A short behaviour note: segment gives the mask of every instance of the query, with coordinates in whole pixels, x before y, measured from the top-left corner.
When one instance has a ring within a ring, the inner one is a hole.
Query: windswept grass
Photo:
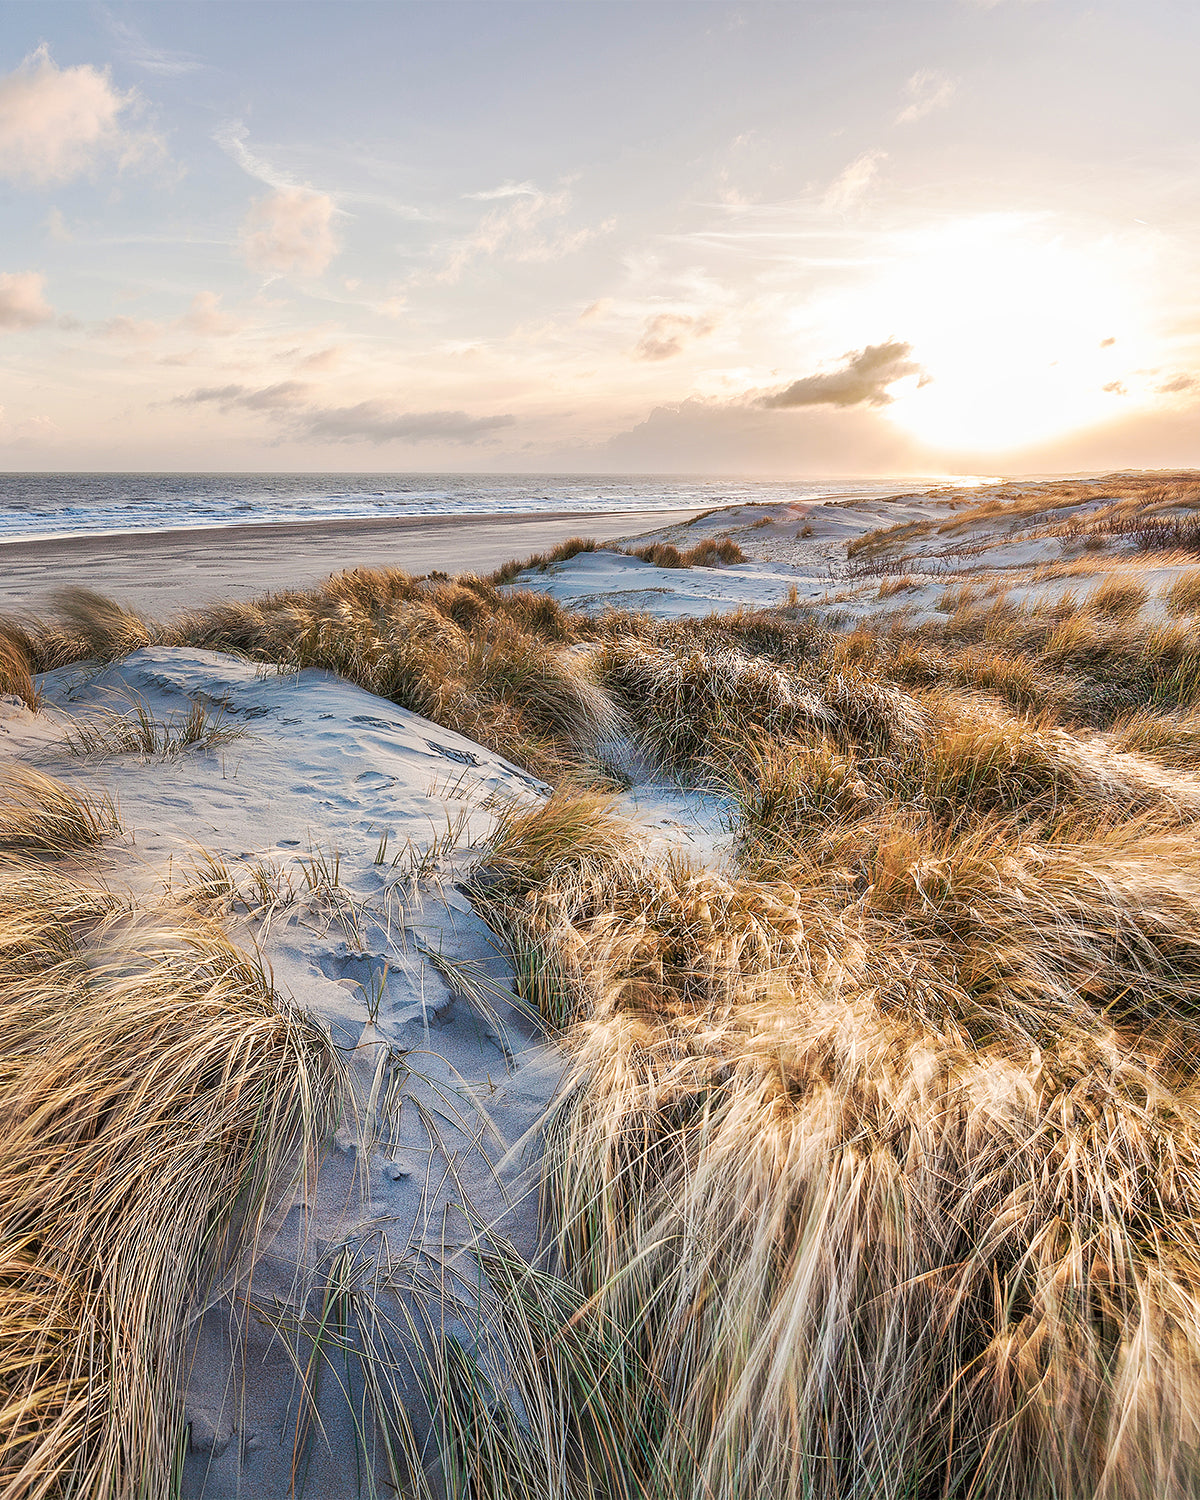
[[[1119,618],[1136,616],[1149,598],[1149,589],[1137,579],[1126,577],[1111,577],[1093,591],[1088,600],[1088,607],[1101,613]]]
[[[1173,616],[1200,614],[1200,569],[1193,569],[1180,575],[1171,586],[1166,597],[1167,607]]]
[[[555,563],[569,560],[581,553],[596,551],[599,545],[594,539],[575,536],[568,539],[547,552],[532,554],[524,560],[515,558],[504,564],[487,577],[487,582],[494,586],[509,585],[521,572],[535,570],[543,572]]]
[[[189,1323],[217,1281],[245,1266],[266,1216],[331,1129],[339,1107],[341,1069],[328,1040],[311,1022],[282,1008],[259,964],[235,949],[219,929],[179,912],[136,913],[101,887],[63,873],[45,857],[77,853],[112,831],[112,821],[57,784],[30,771],[9,771],[0,800],[0,1244],[0,1495],[9,1500],[170,1494],[181,1438],[181,1378]]]
[[[82,655],[104,662],[115,660],[152,643],[159,632],[137,612],[105,596],[81,587],[62,589],[55,596],[56,611],[64,623],[66,634],[83,643]]]
[[[627,1419],[653,1398],[665,1402],[641,1493],[699,1496],[1183,1496],[1193,1492],[1200,1370],[1200,1291],[1195,1282],[1200,1143],[1192,1067],[1199,1034],[1192,996],[1200,973],[1200,868],[1192,841],[1130,823],[1048,845],[988,814],[958,829],[868,798],[827,743],[788,780],[801,805],[791,858],[768,881],[654,863],[596,800],[561,799],[508,821],[479,899],[516,950],[536,951],[547,1018],[566,1027],[575,1071],[551,1122],[544,1180],[546,1234],[592,1325],[628,1351]],[[773,774],[789,771],[794,751],[783,748]]]
[[[17,697],[27,707],[36,711],[38,704],[38,696],[32,676],[33,658],[29,640],[25,632],[18,627],[0,621],[0,696],[9,695]]]
[[[30,767],[12,763],[0,766],[0,860],[6,850],[60,857],[98,845],[120,830],[115,809],[107,797],[94,800],[78,794],[60,782]]]
[[[545,1126],[541,1261],[531,1270],[479,1224],[471,1249],[451,1265],[394,1264],[349,1245],[331,1263],[314,1342],[357,1372],[347,1385],[398,1492],[485,1500],[761,1500],[1182,1500],[1195,1495],[1200,1462],[1200,822],[1192,786],[1114,749],[1179,769],[1200,763],[1200,639],[1186,609],[1168,624],[1142,618],[1146,592],[1113,572],[1098,594],[1023,606],[954,584],[940,621],[829,632],[799,608],[665,624],[615,613],[587,622],[540,596],[480,582],[363,570],[246,605],[216,606],[155,629],[161,641],[237,650],[287,668],[321,665],[518,759],[560,782],[547,802],[507,809],[472,884],[474,902],[511,953],[515,988],[569,1055],[570,1074]],[[571,784],[621,735],[659,770],[723,797],[733,849],[719,870],[651,854],[609,796]],[[1195,497],[1167,476],[1159,494],[1071,482],[1047,497],[1011,488],[938,532],[955,545],[977,520],[1008,514],[1056,533],[1083,502],[1185,508]],[[38,926],[13,963],[27,977],[77,961],[75,934],[118,921],[77,885],[72,918]],[[215,862],[201,897],[213,910],[256,899]],[[299,901],[338,892],[336,858],[311,855]],[[860,549],[870,566],[904,568],[901,536]],[[29,631],[31,666],[63,647],[50,628]],[[455,1311],[451,1325],[422,1314],[426,1295]],[[107,985],[107,967],[88,962],[85,988]]]

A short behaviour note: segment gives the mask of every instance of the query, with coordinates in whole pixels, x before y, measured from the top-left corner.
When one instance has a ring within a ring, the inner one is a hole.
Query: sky
[[[1194,1],[960,0],[787,0],[787,4],[686,0],[388,3],[253,0],[118,4],[5,1],[0,8],[0,470],[465,471],[796,475],[1043,473],[1200,465],[1200,7]]]

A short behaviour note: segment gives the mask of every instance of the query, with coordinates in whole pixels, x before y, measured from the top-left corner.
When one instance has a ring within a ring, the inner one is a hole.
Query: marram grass
[[[570,1054],[571,1074],[547,1124],[541,1187],[545,1263],[530,1272],[481,1227],[473,1324],[466,1262],[448,1275],[476,1349],[431,1323],[389,1332],[413,1281],[343,1259],[325,1302],[360,1366],[384,1482],[413,1495],[828,1500],[1182,1499],[1200,1492],[1200,878],[1194,789],[1160,770],[1191,766],[1200,698],[1200,638],[1182,587],[1167,622],[1145,617],[1138,585],[1030,607],[954,588],[944,621],[828,633],[796,609],[666,624],[614,614],[588,622],[533,594],[503,594],[486,582],[363,571],[245,605],[216,606],[160,627],[78,600],[65,626],[31,628],[18,644],[33,667],[116,653],[141,640],[236,649],[284,666],[321,665],[505,752],[563,784],[548,804],[504,818],[476,888],[476,901],[510,949],[518,986]],[[649,762],[725,798],[734,840],[728,869],[651,859],[603,797],[568,790],[603,741],[626,733]],[[73,923],[100,921],[76,885],[78,917],[32,934],[15,961],[26,973],[69,960]],[[42,1282],[29,1288],[34,1318],[55,1294]],[[895,534],[859,549],[888,553]]]
[[[834,815],[818,800],[811,832],[767,881],[653,863],[596,799],[560,798],[504,827],[480,899],[515,949],[540,952],[541,1000],[574,1054],[573,1076],[550,1120],[543,1186],[546,1235],[590,1327],[628,1355],[627,1426],[654,1403],[663,1407],[635,1492],[680,1497],[830,1496],[1142,1497],[1194,1495],[1200,1478],[1200,1108],[1193,1076],[1200,1033],[1200,866],[1193,840],[1136,821],[1052,845],[989,816],[966,830],[854,800]]]
[[[136,912],[97,883],[45,860],[92,841],[94,827],[80,814],[64,829],[63,810],[84,805],[63,786],[10,769],[0,776],[0,1155],[0,1495],[5,1500],[140,1500],[169,1494],[181,1439],[181,1371],[190,1323],[219,1279],[245,1269],[265,1218],[331,1129],[340,1098],[341,1068],[327,1038],[313,1023],[281,1006],[260,966],[233,947],[219,929],[178,911]],[[47,802],[42,820],[35,815],[38,794]]]

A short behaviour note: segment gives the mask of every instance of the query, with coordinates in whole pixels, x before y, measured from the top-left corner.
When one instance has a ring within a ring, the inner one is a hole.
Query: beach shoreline
[[[0,613],[44,612],[55,589],[76,585],[110,595],[151,613],[168,613],[218,599],[245,599],[271,591],[314,584],[331,573],[354,567],[394,567],[410,572],[490,572],[514,556],[525,556],[580,534],[606,542],[656,527],[679,524],[702,512],[696,508],[682,510],[535,512],[303,522],[256,523],[115,534],[93,534],[0,543]]]

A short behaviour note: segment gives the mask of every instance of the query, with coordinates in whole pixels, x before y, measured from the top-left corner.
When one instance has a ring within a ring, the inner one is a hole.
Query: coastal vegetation
[[[1193,568],[1180,573],[1157,611],[1145,573],[1157,526],[1200,499],[1200,481],[1177,479],[1153,491],[1050,486],[955,510],[939,530],[951,539],[1017,524],[1125,540],[1096,588],[1014,592],[970,565],[939,583],[936,609],[905,613],[933,524],[876,533],[853,551],[896,580],[887,613],[839,626],[805,605],[667,621],[622,613],[572,614],[504,569],[491,581],[368,570],[163,622],[77,592],[56,621],[5,626],[0,651],[8,691],[36,703],[36,673],[153,644],[236,652],[279,672],[321,666],[505,755],[552,783],[552,793],[497,807],[494,833],[462,884],[508,953],[515,995],[565,1053],[569,1073],[542,1127],[538,1260],[531,1265],[481,1222],[472,1257],[445,1270],[437,1293],[476,1342],[450,1336],[379,1248],[349,1247],[329,1268],[314,1342],[353,1364],[372,1418],[384,1484],[424,1496],[727,1500],[766,1496],[1009,1500],[1194,1495],[1200,1457],[1200,843],[1200,649]],[[0,889],[13,891],[0,1004],[12,1006],[4,1061],[12,1180],[1,1323],[8,1473],[30,1475],[60,1433],[44,1494],[120,1493],[130,1453],[166,1474],[178,1434],[176,1382],[183,1314],[198,1286],[253,1253],[254,1227],[332,1119],[339,1073],[322,1033],[280,1005],[263,974],[202,917],[126,912],[85,872],[93,851],[118,833],[115,807],[16,771],[0,787]],[[654,849],[617,801],[623,784],[662,779],[724,809],[729,850],[719,863]],[[140,1354],[114,1366],[104,1407],[78,1385],[115,1298],[129,1298],[160,1384],[137,1387]],[[187,1170],[204,1183],[206,1212],[177,1245],[150,1232]],[[116,1143],[135,1174],[118,1193],[107,1173]],[[187,1155],[205,1128],[226,1145],[217,1159]]]
[[[0,1496],[7,1500],[171,1494],[182,1458],[181,1381],[193,1318],[215,1287],[246,1270],[267,1217],[315,1155],[341,1109],[341,1065],[324,1032],[282,1002],[259,963],[231,945],[223,931],[176,904],[126,901],[107,889],[95,865],[102,845],[121,834],[114,809],[27,767],[0,770]]]

